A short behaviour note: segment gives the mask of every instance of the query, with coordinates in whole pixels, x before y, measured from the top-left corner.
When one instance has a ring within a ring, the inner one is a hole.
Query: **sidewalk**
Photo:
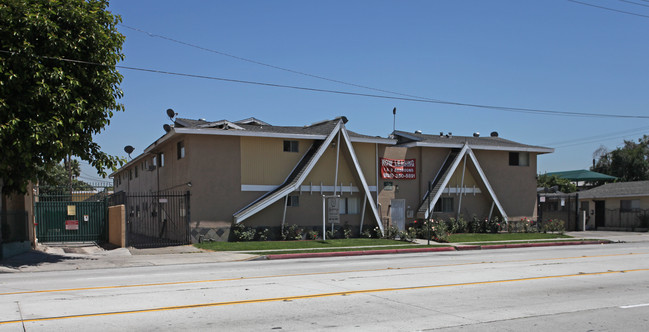
[[[191,245],[145,249],[127,248],[120,248],[107,250],[93,244],[78,245],[72,244],[61,244],[55,245],[49,244],[45,246],[40,244],[38,249],[0,261],[0,273],[54,271],[90,269],[100,269],[122,267],[160,266],[165,265],[212,263],[252,260],[260,256],[234,252],[210,252],[201,250]]]
[[[41,245],[38,249],[6,259],[0,262],[0,273],[55,271],[89,269],[99,269],[121,267],[133,267],[228,262],[252,260],[265,257],[244,252],[214,252],[201,250],[191,245],[145,249],[127,248],[105,249],[93,244],[49,244],[47,246]],[[614,242],[649,242],[649,233],[625,232],[607,232],[587,231],[585,232],[569,232],[565,234],[575,237],[569,240],[563,239],[554,243],[541,242],[528,244],[531,240],[520,241],[526,243],[505,245],[495,241],[489,245],[476,246],[469,243],[443,244],[449,247],[429,248],[404,248],[406,245],[387,250],[364,250],[360,246],[358,251],[291,254],[267,255],[268,259],[369,255],[374,254],[391,254],[401,252],[428,252],[458,250],[470,250],[559,245],[574,244],[582,244],[584,239],[591,239],[608,240]],[[417,244],[426,244],[427,240],[417,240]],[[431,240],[431,244],[437,244]],[[271,250],[275,252],[280,250]]]

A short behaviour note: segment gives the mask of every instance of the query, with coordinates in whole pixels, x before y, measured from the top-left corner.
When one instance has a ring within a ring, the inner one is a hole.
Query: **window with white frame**
[[[510,152],[509,155],[509,165],[512,166],[529,166],[529,152]]]
[[[357,197],[341,197],[340,200],[339,210],[340,214],[357,214],[360,212],[359,203],[359,198]]]
[[[185,150],[184,141],[179,141],[177,144],[177,159],[181,159],[185,157]]]
[[[283,151],[286,152],[299,152],[298,146],[299,148],[299,142],[297,141],[289,140],[285,140],[283,143]]]
[[[453,209],[454,201],[453,197],[440,197],[438,201],[436,203],[433,210],[435,212],[441,212],[446,213],[453,212]]]
[[[287,195],[287,199],[286,203],[287,207],[298,207],[299,205],[299,196],[295,195],[289,195],[288,197]]]

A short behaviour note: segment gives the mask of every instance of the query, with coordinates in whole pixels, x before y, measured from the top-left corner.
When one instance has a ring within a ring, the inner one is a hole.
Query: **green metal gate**
[[[34,207],[36,236],[39,242],[103,242],[108,240],[108,216],[107,201],[111,191],[110,183],[92,186],[91,190],[72,190],[68,188],[41,186],[37,186]]]
[[[107,240],[107,209],[105,201],[82,202],[74,202],[70,201],[66,202],[47,201],[35,203],[36,234],[39,242],[99,242]]]

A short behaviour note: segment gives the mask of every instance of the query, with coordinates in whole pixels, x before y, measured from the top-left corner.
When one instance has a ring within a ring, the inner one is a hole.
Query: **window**
[[[177,159],[181,159],[185,157],[185,152],[184,141],[181,141],[177,143]]]
[[[298,148],[299,142],[297,141],[289,141],[285,140],[283,146],[283,151],[286,152],[298,152]]]
[[[299,196],[287,196],[287,203],[286,203],[288,207],[298,207],[299,205]]]
[[[453,209],[454,201],[453,197],[441,197],[437,202],[434,207],[433,211],[436,212],[445,212],[443,213],[453,212]]]
[[[133,175],[132,170],[133,169],[129,170],[129,180],[132,180],[133,179]]]
[[[138,176],[138,168],[136,165],[134,168],[135,176],[136,179]]]
[[[512,166],[529,166],[529,153],[527,152],[510,152],[509,155],[509,165]]]
[[[164,153],[159,153],[158,156],[158,163],[159,167],[164,167]]]
[[[156,167],[157,165],[157,159],[158,157],[156,156],[152,158],[151,161],[152,166]]]
[[[636,199],[637,200],[620,200],[620,211],[623,212],[629,212],[638,210],[640,207],[640,201]]]
[[[344,198],[340,198],[340,206],[339,208],[340,214],[358,214],[359,212],[359,198],[357,197],[346,197]]]

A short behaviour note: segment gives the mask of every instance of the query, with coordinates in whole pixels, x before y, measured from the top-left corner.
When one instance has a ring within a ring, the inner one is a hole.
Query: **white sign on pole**
[[[329,197],[331,198],[327,198],[327,216],[328,214],[327,220],[329,223],[333,223],[337,224],[340,223],[340,202],[339,198],[335,197]]]

